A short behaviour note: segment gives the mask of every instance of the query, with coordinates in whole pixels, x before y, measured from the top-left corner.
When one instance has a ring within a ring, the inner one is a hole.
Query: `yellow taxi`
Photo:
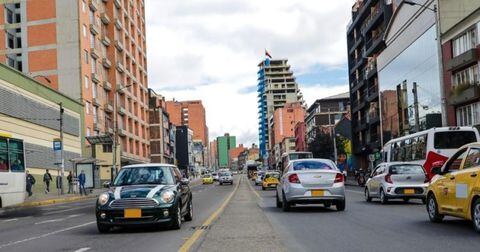
[[[432,179],[427,191],[427,202],[426,206],[429,219],[433,222],[441,222],[445,215],[458,217],[473,221],[474,230],[480,233],[480,143],[471,143],[459,148],[455,154],[443,164],[433,164],[432,173],[436,175]]]
[[[205,174],[207,175],[203,175],[202,179],[202,183],[205,184],[213,184],[214,182],[213,176],[210,174]]]
[[[262,186],[262,190],[265,190],[269,188],[276,188],[279,183],[279,179],[280,175],[278,172],[267,172],[264,177],[263,179]]]

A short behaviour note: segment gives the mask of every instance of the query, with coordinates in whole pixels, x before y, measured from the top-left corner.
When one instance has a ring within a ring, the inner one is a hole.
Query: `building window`
[[[476,102],[478,103],[475,103],[460,107],[456,109],[457,125],[458,126],[471,126],[475,125],[480,124],[480,103]]]
[[[101,145],[103,146],[103,152],[106,153],[110,153],[114,152],[112,150],[112,145],[108,144]]]
[[[89,80],[88,76],[84,76],[84,79],[85,89],[88,89],[89,87]]]
[[[86,4],[85,0],[82,0],[82,12],[85,13],[86,11]]]
[[[87,27],[84,23],[82,29],[83,37],[86,38],[87,36]]]
[[[454,57],[458,56],[467,51],[475,47],[477,43],[476,33],[476,29],[470,29],[460,36],[452,41],[452,45],[453,57]]]
[[[452,82],[454,86],[461,84],[478,84],[479,80],[478,75],[478,65],[473,65],[473,66],[457,72],[452,75]]]
[[[95,124],[98,123],[97,112],[97,107],[93,106],[93,120]]]
[[[86,114],[89,115],[90,113],[90,102],[87,101],[85,104],[85,106]]]
[[[86,135],[87,137],[91,136],[91,130],[88,126],[86,129]]]
[[[89,62],[89,54],[87,50],[84,50],[84,58],[85,64],[88,64]]]

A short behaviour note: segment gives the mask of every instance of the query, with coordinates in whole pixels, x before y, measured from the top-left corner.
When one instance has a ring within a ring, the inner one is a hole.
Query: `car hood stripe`
[[[146,198],[153,198],[155,194],[159,191],[164,187],[166,186],[164,185],[159,185],[157,186],[150,190],[151,191],[147,194]]]
[[[120,195],[122,188],[123,187],[119,186],[115,188],[114,194],[114,198],[117,200],[121,198],[121,193]]]

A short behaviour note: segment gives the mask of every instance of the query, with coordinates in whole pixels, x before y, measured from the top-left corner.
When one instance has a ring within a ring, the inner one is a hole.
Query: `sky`
[[[247,145],[258,144],[258,124],[257,95],[256,91],[258,63],[265,59],[265,48],[275,58],[288,58],[306,102],[310,105],[317,99],[348,91],[346,28],[350,19],[353,0],[176,0],[146,0],[147,50],[149,87],[166,97],[167,100],[202,100],[205,107],[210,140],[227,132],[237,137],[237,142]]]

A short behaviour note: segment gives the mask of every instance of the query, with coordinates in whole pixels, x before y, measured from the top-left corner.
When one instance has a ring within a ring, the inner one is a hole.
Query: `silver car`
[[[258,171],[257,174],[257,176],[255,180],[255,185],[261,185],[263,181],[263,179],[265,172],[261,171]]]
[[[232,175],[230,171],[221,171],[220,173],[219,171],[219,176],[218,180],[220,185],[227,184],[225,183],[233,185],[233,179]]]
[[[323,204],[326,208],[334,204],[339,212],[345,210],[345,194],[344,175],[340,172],[336,166],[331,160],[323,159],[300,159],[291,161],[285,169],[280,179],[280,183],[277,187],[276,206],[283,209],[285,211],[289,211],[291,207],[296,204]]]
[[[425,202],[425,195],[428,184],[426,173],[421,165],[413,163],[395,162],[389,163],[382,163],[375,168],[372,172],[369,179],[367,180],[365,188],[365,199],[367,202],[371,202],[372,198],[379,198],[381,203],[383,204],[387,203],[389,199],[403,199],[406,203],[411,199],[421,199],[424,204]]]

